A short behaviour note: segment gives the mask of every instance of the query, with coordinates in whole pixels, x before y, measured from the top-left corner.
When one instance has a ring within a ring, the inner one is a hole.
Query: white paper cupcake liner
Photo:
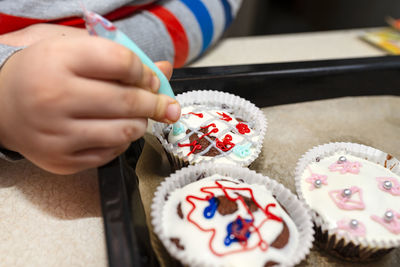
[[[375,259],[389,252],[392,248],[400,246],[400,235],[397,241],[374,240],[369,241],[362,237],[352,236],[346,233],[338,235],[336,229],[331,229],[329,226],[307,203],[301,189],[301,177],[308,165],[316,161],[317,158],[322,159],[326,157],[331,156],[338,152],[344,152],[344,154],[352,155],[378,164],[389,169],[395,174],[400,175],[400,164],[399,160],[384,152],[374,148],[360,144],[340,142],[330,143],[314,147],[305,153],[298,161],[295,171],[295,184],[297,193],[299,197],[311,211],[311,214],[316,227],[316,238],[319,246],[339,257],[353,261],[366,261]]]
[[[247,167],[257,158],[260,153],[267,128],[267,120],[260,109],[250,102],[242,98],[229,93],[205,90],[203,91],[192,91],[177,95],[176,98],[182,107],[197,104],[215,106],[228,106],[234,110],[233,116],[244,119],[245,121],[252,122],[254,126],[252,128],[258,132],[259,140],[255,147],[254,151],[248,159],[239,163],[240,166]],[[171,165],[176,170],[186,166],[192,163],[187,156],[183,152],[177,151],[176,147],[169,143],[165,134],[163,131],[167,126],[167,124],[161,123],[155,123],[153,126],[153,133],[158,139],[162,145],[167,155]],[[218,158],[211,157],[205,161],[213,161]]]
[[[151,211],[152,223],[154,232],[171,255],[182,263],[189,266],[208,266],[203,262],[198,262],[193,258],[188,257],[171,242],[162,228],[162,211],[169,194],[175,190],[195,181],[200,177],[207,177],[216,174],[224,175],[230,177],[243,179],[244,183],[265,185],[267,189],[271,192],[285,209],[297,227],[299,234],[299,244],[291,259],[284,266],[292,266],[302,261],[310,251],[314,238],[314,231],[310,213],[308,209],[297,197],[281,184],[272,179],[245,168],[228,164],[216,165],[208,162],[196,165],[192,165],[182,169],[173,174],[160,184],[155,193],[151,207]]]

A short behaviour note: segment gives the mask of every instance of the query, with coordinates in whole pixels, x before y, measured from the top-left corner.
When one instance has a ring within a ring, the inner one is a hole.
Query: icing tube
[[[140,58],[142,62],[146,65],[159,77],[160,83],[159,93],[167,95],[173,98],[175,98],[174,94],[168,80],[162,72],[142,50],[128,37],[121,31],[116,28],[112,23],[103,17],[96,13],[89,11],[84,8],[84,18],[86,27],[90,34],[106,38],[118,43],[126,47],[132,51]]]
[[[142,62],[150,68],[156,74],[160,81],[160,87],[158,92],[166,95],[171,97],[175,99],[175,96],[168,80],[162,72],[144,52],[127,36],[121,31],[116,28],[115,25],[100,15],[91,11],[86,10],[86,8],[82,5],[86,29],[88,30],[89,34],[98,36],[109,39],[122,45],[126,47],[132,51],[140,58]],[[179,121],[173,124],[173,129],[177,129],[183,127]]]

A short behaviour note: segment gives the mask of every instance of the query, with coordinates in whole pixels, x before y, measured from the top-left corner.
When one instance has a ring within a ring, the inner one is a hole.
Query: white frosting
[[[172,130],[168,135],[168,140],[174,147],[177,151],[182,153],[187,156],[188,160],[192,163],[197,163],[203,161],[207,161],[211,160],[217,163],[238,163],[247,161],[250,158],[256,153],[256,144],[260,141],[260,136],[258,132],[252,128],[251,122],[245,122],[251,132],[242,134],[237,130],[236,125],[239,123],[232,114],[229,109],[215,108],[202,105],[195,105],[193,106],[187,106],[182,108],[182,116],[179,122],[184,126],[184,130],[179,134],[175,135]],[[179,147],[178,143],[181,144],[190,144],[189,138],[193,133],[186,134],[186,130],[189,129],[197,134],[199,138],[204,134],[199,131],[200,128],[211,124],[214,123],[216,127],[210,126],[208,132],[212,131],[215,127],[219,131],[204,137],[211,142],[207,149],[197,154],[191,153],[191,147],[189,146]],[[208,136],[213,136],[222,141],[228,133],[232,138],[231,142],[237,146],[225,152],[219,149],[218,150],[221,154],[214,156],[202,156],[212,147],[216,148],[215,141],[212,141]],[[241,146],[247,146],[250,153],[243,157],[237,155],[234,151]],[[217,113],[224,113],[233,119],[229,121],[222,120],[223,117]],[[202,118],[192,114],[190,112],[203,114]]]
[[[299,244],[299,233],[293,221],[280,206],[270,192],[262,185],[250,185],[231,178],[215,174],[176,190],[170,194],[163,210],[162,217],[162,227],[168,238],[179,238],[180,243],[185,249],[178,251],[186,257],[207,266],[262,266],[269,261],[273,261],[284,264],[294,255]],[[264,212],[260,209],[249,213],[244,205],[240,200],[236,200],[238,209],[233,214],[221,215],[218,211],[210,218],[206,218],[202,212],[210,205],[208,201],[204,200],[209,194],[199,189],[206,187],[215,187],[207,190],[213,193],[215,197],[225,196],[224,190],[218,188],[217,181],[224,187],[230,187],[225,192],[229,197],[238,198],[237,193],[245,197],[251,198],[250,192],[239,188],[251,188],[254,198],[259,205],[265,209],[268,204],[273,203],[277,206],[267,209],[273,214],[283,219],[289,230],[290,236],[287,244],[281,250],[270,246],[264,251],[258,246],[260,239],[253,227],[247,241],[247,247],[253,248],[243,252],[243,246],[236,241],[227,246],[224,241],[227,236],[227,225],[234,221],[240,216],[245,219],[251,219],[251,213],[254,217],[253,225],[258,228],[263,240],[270,245],[283,230],[283,223],[267,218]],[[212,235],[212,231],[202,231],[192,222],[195,222],[204,229],[215,229],[215,235],[211,242],[212,251],[209,246]],[[180,203],[183,218],[179,217],[177,210]],[[198,201],[195,197],[203,199]],[[236,253],[229,253],[236,250]],[[217,256],[218,253],[224,256]],[[264,224],[259,224],[265,220]],[[190,202],[194,203],[195,208]],[[225,181],[220,179],[230,180]]]
[[[347,223],[355,219],[365,231],[365,236],[361,236],[369,242],[383,240],[387,242],[399,240],[400,234],[395,234],[388,230],[381,224],[372,219],[371,216],[375,215],[382,218],[387,210],[392,210],[396,212],[400,212],[400,195],[393,195],[389,192],[379,188],[379,182],[376,177],[388,177],[393,178],[400,182],[400,177],[386,168],[380,165],[352,155],[338,152],[331,156],[323,158],[318,162],[314,162],[310,163],[301,176],[301,181],[300,185],[303,196],[308,205],[319,214],[327,225],[329,229],[337,229],[338,234],[345,234],[352,237],[355,233],[351,231],[338,228],[338,222],[342,220]],[[361,189],[361,200],[360,193],[352,194],[351,199],[356,202],[350,203],[356,205],[358,209],[345,209],[341,208],[335,203],[330,195],[335,196],[337,189],[339,193],[344,190],[355,186]],[[340,156],[345,156],[348,162],[360,162],[359,173],[332,171],[328,168],[333,164],[337,163]],[[312,183],[306,180],[313,174],[326,175],[326,184],[322,183],[322,185],[318,188],[313,187]],[[396,222],[400,219],[396,217]]]

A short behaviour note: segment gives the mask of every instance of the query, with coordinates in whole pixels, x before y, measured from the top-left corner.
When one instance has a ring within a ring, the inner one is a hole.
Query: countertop
[[[53,175],[42,170],[25,160],[14,163],[0,161],[0,266],[107,266],[107,258],[97,179],[97,173],[95,169],[90,170],[74,175],[65,176]],[[340,58],[363,57],[386,55],[384,52],[366,43],[358,38],[369,28],[337,31],[264,36],[226,39],[221,42],[199,60],[192,63],[189,67],[241,64],[297,61]]]

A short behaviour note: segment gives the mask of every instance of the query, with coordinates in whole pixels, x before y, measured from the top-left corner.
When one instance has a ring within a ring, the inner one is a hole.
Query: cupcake
[[[309,252],[312,245],[313,235],[311,216],[303,203],[281,184],[246,168],[225,164],[202,163],[198,165],[184,168],[167,178],[157,189],[151,208],[152,223],[154,231],[171,256],[187,266],[291,266],[300,262]]]
[[[316,229],[316,239],[320,247],[341,258],[353,261],[368,261],[376,259],[387,253],[392,249],[400,245],[400,175],[399,161],[390,155],[374,148],[363,145],[351,143],[330,143],[310,149],[298,162],[296,170],[296,189],[300,198],[311,209]]]
[[[169,125],[161,123],[155,123],[153,127],[153,133],[158,138],[167,154],[169,160],[174,169],[178,169],[189,164],[195,165],[201,162],[210,161],[217,163],[230,163],[241,166],[249,166],[257,157],[260,153],[267,125],[266,120],[261,110],[251,103],[237,96],[223,92],[213,91],[192,91],[176,96],[182,107],[182,113],[180,121],[173,125]]]

